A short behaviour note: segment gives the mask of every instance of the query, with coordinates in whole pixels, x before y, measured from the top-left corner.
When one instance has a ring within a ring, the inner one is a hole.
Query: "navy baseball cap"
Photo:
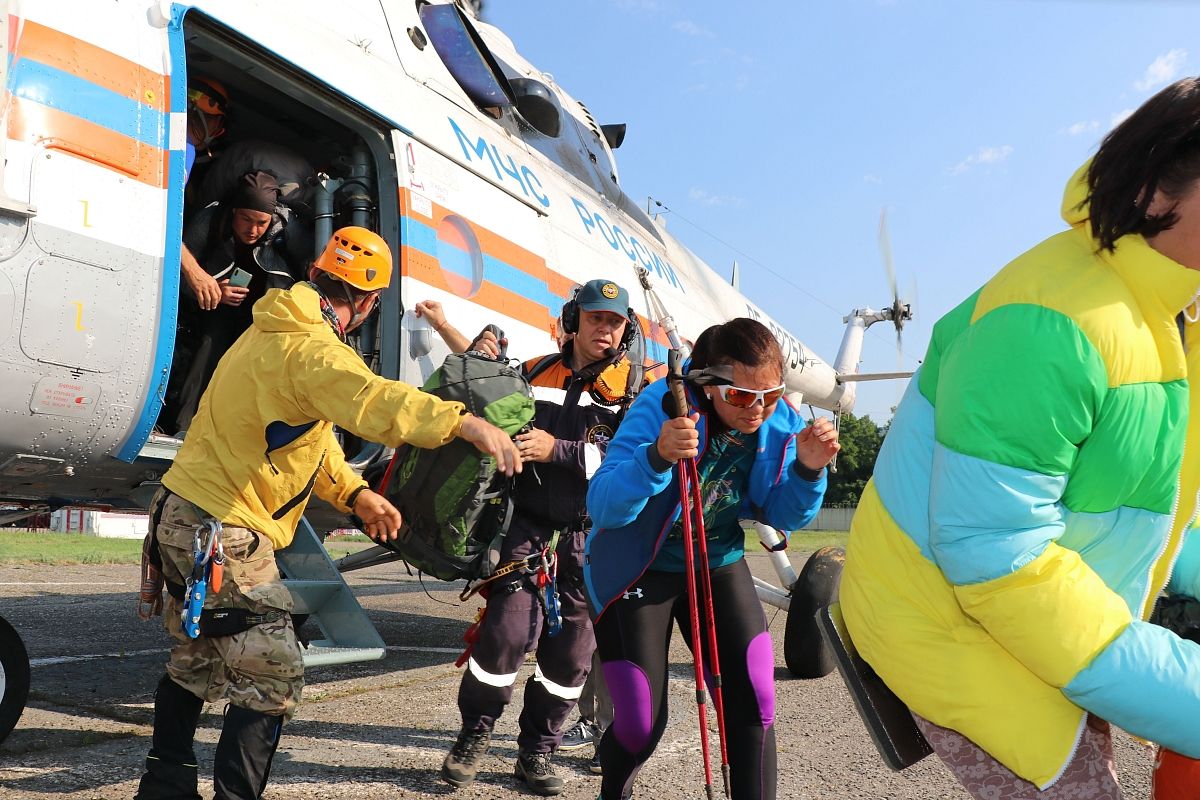
[[[606,311],[615,313],[626,317],[630,306],[628,292],[614,282],[604,279],[594,279],[584,284],[579,290],[576,299],[580,309],[586,311]]]

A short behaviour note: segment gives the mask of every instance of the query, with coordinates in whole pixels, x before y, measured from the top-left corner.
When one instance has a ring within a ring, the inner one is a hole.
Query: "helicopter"
[[[825,361],[682,243],[623,191],[615,154],[626,136],[625,124],[599,124],[585,105],[524,57],[502,31],[480,20],[471,4],[437,0],[404,3],[344,0],[333,14],[327,2],[251,0],[117,0],[100,11],[89,0],[0,0],[4,135],[0,137],[0,318],[9,321],[0,331],[0,525],[66,506],[108,510],[144,510],[183,440],[158,423],[179,347],[181,237],[204,171],[220,163],[221,153],[185,179],[189,78],[200,75],[224,85],[231,99],[222,145],[264,140],[314,166],[299,184],[291,223],[319,248],[339,226],[358,225],[379,232],[395,255],[397,277],[383,296],[381,311],[351,342],[378,375],[420,385],[449,352],[413,305],[433,298],[464,331],[494,323],[505,330],[511,352],[539,353],[556,345],[558,311],[576,286],[600,276],[629,287],[639,330],[628,357],[660,377],[670,348],[680,348],[711,325],[740,315],[755,318],[772,330],[783,348],[788,399],[841,414],[854,406],[865,329],[878,321],[901,327],[913,311],[897,297],[881,309],[853,309],[837,357]],[[300,613],[316,618],[323,634],[304,654],[309,666],[380,657],[384,646],[346,585],[317,533],[345,523],[315,504],[292,546],[278,554]],[[342,443],[349,463],[360,471],[390,455],[383,447],[346,435]],[[785,554],[775,554],[782,587],[759,586],[764,600],[786,608],[795,576]]]

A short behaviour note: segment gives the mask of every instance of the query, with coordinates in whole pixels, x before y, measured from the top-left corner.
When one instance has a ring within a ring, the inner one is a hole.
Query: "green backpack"
[[[512,491],[514,479],[496,470],[494,459],[461,438],[433,450],[406,445],[397,449],[382,481],[380,492],[399,509],[404,520],[397,539],[384,545],[399,553],[405,561],[420,571],[446,581],[489,577],[499,564],[500,550],[513,513]],[[460,401],[473,413],[513,436],[525,429],[534,416],[535,406],[531,386],[519,370],[504,362],[471,352],[449,355],[421,388],[441,399]]]

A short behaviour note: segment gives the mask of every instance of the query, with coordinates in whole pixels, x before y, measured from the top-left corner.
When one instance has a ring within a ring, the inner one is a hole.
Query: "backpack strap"
[[[380,481],[378,486],[371,489],[382,496],[390,484],[394,472],[397,467],[402,448],[396,448]]]
[[[562,361],[562,352],[550,354],[544,357],[527,370],[522,364],[522,376],[531,384],[539,376],[552,367]]]

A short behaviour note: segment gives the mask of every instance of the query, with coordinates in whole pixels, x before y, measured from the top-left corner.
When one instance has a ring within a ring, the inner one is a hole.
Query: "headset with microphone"
[[[563,331],[568,334],[578,334],[581,310],[578,297],[584,286],[578,286],[573,289],[571,298],[563,305],[560,317]],[[619,352],[627,352],[632,346],[639,331],[636,315],[632,307],[627,307],[625,315],[627,322],[620,342],[617,348]]]

